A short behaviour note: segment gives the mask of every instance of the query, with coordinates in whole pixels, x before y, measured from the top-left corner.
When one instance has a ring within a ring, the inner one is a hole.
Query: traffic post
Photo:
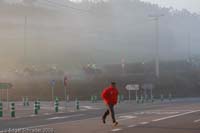
[[[162,93],[160,96],[161,103],[162,102],[164,101],[164,97]]]
[[[152,104],[154,101],[154,97],[155,96],[151,95],[151,100]]]
[[[56,82],[55,80],[52,80],[50,81],[52,93],[52,105],[54,101],[54,89]]]
[[[168,97],[168,98],[171,103],[172,99],[172,94],[170,93]]]
[[[29,104],[29,100],[28,97],[24,98],[26,99],[26,106],[27,106],[31,105]]]
[[[141,96],[141,101],[142,105],[144,102],[144,98],[145,97]]]
[[[94,98],[95,97],[91,96],[91,102],[94,103]]]
[[[37,99],[38,110],[40,110],[40,99]]]
[[[148,96],[149,95],[145,94],[145,102],[148,102]]]
[[[4,103],[0,102],[0,117],[3,117],[3,104]]]
[[[139,98],[140,97],[136,96],[136,103],[139,104],[140,100],[139,102]]]
[[[55,111],[56,112],[60,111],[59,110],[59,101],[58,97],[56,97],[54,105]]]
[[[23,106],[25,107],[26,106],[26,102],[25,97],[22,98]]]
[[[34,106],[34,114],[37,115],[38,113],[38,108],[37,101],[35,101]]]
[[[124,100],[124,95],[122,93],[120,96],[121,102],[125,101]]]
[[[75,101],[76,110],[79,110],[80,109],[79,105],[79,101],[77,97]]]
[[[118,98],[118,103],[122,102],[121,101],[121,97],[119,93]]]
[[[97,103],[97,96],[94,96],[94,102]]]
[[[14,118],[15,116],[15,103],[13,102],[11,102],[11,117]]]

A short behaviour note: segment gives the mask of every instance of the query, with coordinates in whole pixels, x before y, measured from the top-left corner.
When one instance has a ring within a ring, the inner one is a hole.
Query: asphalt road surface
[[[183,99],[176,101],[163,103],[159,102],[153,104],[149,103],[145,104],[139,104],[131,103],[127,102],[121,103],[115,108],[116,112],[116,117],[119,124],[118,126],[114,127],[111,122],[110,117],[107,118],[106,124],[102,124],[101,117],[105,110],[104,106],[100,104],[98,105],[99,107],[95,109],[91,109],[73,112],[59,113],[47,115],[43,115],[27,117],[18,118],[5,120],[1,119],[0,122],[0,133],[9,129],[15,129],[24,128],[32,130],[41,129],[53,129],[55,133],[82,133],[80,132],[89,133],[104,133],[108,132],[131,133],[193,133],[200,133],[200,99]]]

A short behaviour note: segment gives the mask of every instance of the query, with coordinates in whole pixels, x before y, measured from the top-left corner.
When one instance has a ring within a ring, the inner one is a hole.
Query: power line
[[[59,8],[60,6],[54,4],[48,3],[47,2],[40,0],[42,1],[38,1],[37,4],[37,6],[48,8],[50,8],[54,9],[59,10],[58,6]]]
[[[46,2],[50,4],[56,5],[62,7],[69,8],[77,11],[86,12],[91,12],[88,10],[82,9],[70,6],[66,4],[63,4],[49,0],[43,0]]]

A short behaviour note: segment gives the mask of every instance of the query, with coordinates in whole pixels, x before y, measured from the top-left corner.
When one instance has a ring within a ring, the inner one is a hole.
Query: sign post
[[[152,103],[154,101],[153,96],[153,88],[154,88],[153,84],[149,83],[150,84],[143,84],[142,87],[144,90],[145,94],[145,98],[146,102],[148,100],[147,97],[148,99],[147,90],[150,90],[150,96]]]
[[[9,91],[7,87],[6,91],[7,89],[7,108],[9,111]]]
[[[129,101],[131,101],[131,91],[136,91],[136,102],[138,97],[137,91],[139,90],[139,85],[137,84],[129,84],[127,85],[126,86],[127,91],[128,89],[129,95]]]
[[[12,88],[12,84],[10,83],[0,83],[0,88],[1,92],[0,101],[4,100],[2,99],[3,91],[4,90],[6,89],[6,95],[7,99],[6,97],[7,101],[6,99],[7,103],[7,108],[9,111],[9,90],[8,89]]]
[[[51,80],[51,84],[52,94],[52,105],[54,105],[54,89],[56,82],[55,80]]]
[[[64,94],[65,100],[66,103],[67,101],[67,89],[68,79],[66,75],[64,77],[64,92],[65,96]]]
[[[122,73],[123,74],[125,74],[125,59],[123,57],[121,60]]]

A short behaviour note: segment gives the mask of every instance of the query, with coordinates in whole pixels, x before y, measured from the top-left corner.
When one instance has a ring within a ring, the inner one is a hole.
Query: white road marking
[[[60,117],[54,117],[46,119],[47,120],[52,120],[65,119],[73,117],[84,116],[84,114],[79,114],[77,115],[73,115]]]
[[[41,109],[51,110],[53,109],[49,109],[51,108],[49,106],[43,107],[45,106],[41,107]],[[59,106],[59,110],[60,109],[62,110],[66,108],[64,107]]]
[[[176,111],[177,112],[173,111],[169,112],[171,111],[166,111],[162,110],[164,111],[152,111],[140,112],[133,113],[136,115],[145,115],[143,114],[149,115],[153,114],[158,115],[165,115],[163,114],[169,115],[181,113]]]
[[[87,111],[87,109],[80,109],[80,111]]]
[[[196,120],[195,119],[194,123],[200,122],[200,119]]]
[[[94,118],[89,118],[77,120],[61,122],[56,123],[46,124],[33,126],[22,127],[24,128],[31,129],[36,128],[40,128],[55,125],[53,126],[58,125],[65,124],[69,122],[71,122],[75,123],[87,120],[95,120],[100,118],[98,117],[92,117]],[[121,115],[132,114],[135,112],[125,112],[127,113],[123,113],[117,114],[117,116]],[[187,112],[190,113],[200,112],[200,110],[197,110],[193,112]],[[0,131],[0,133],[4,132],[2,131]],[[184,113],[183,115],[185,115]],[[155,121],[154,119],[153,121]]]
[[[50,113],[44,113],[44,115],[50,115]]]
[[[127,127],[131,128],[132,127],[136,127],[138,125],[130,125]]]
[[[151,121],[155,122],[164,120],[173,118],[186,115],[198,112],[200,112],[200,110],[194,110],[196,111],[192,111],[180,114],[170,116],[157,119]]]
[[[141,122],[140,124],[142,125],[149,124],[149,122]]]
[[[128,116],[119,116],[118,122],[119,121],[124,121],[130,119],[136,118],[136,116],[126,115]]]
[[[80,107],[90,110],[99,110],[101,108],[97,108],[90,106],[80,106]]]
[[[121,128],[117,128],[112,130],[111,131],[115,132],[123,130]]]

